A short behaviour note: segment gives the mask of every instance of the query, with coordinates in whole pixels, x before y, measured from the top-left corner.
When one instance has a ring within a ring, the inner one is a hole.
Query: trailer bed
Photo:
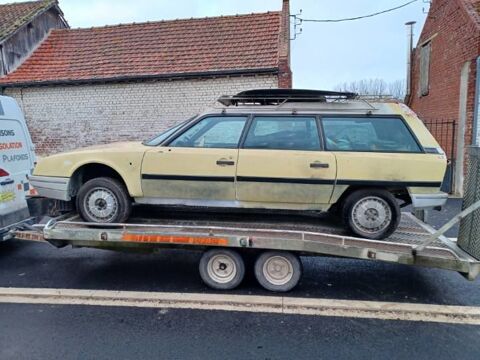
[[[59,221],[53,220],[40,229],[40,232],[18,232],[17,238],[28,240],[47,241],[57,246],[71,245],[75,247],[86,247],[118,250],[129,249],[155,250],[168,247],[174,247],[204,250],[213,247],[235,248],[246,251],[273,250],[289,251],[304,255],[317,256],[321,255],[374,260],[452,270],[459,272],[472,281],[480,273],[480,262],[459,248],[455,242],[445,237],[441,236],[428,246],[416,253],[413,249],[428,239],[435,230],[409,213],[402,213],[402,218],[397,231],[385,240],[371,240],[349,236],[342,226],[329,217],[315,214],[304,216],[273,216],[266,214],[251,215],[198,213],[177,213],[173,211],[159,216],[138,216],[131,218],[129,223],[121,224],[95,224],[82,222],[78,216],[74,215]]]

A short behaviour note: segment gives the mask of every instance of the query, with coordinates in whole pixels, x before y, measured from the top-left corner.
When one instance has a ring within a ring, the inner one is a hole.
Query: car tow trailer
[[[471,256],[460,248],[455,242],[440,234],[466,215],[464,210],[438,232],[409,213],[404,213],[397,231],[386,240],[371,240],[343,235],[341,227],[326,223],[317,227],[310,224],[303,225],[297,223],[293,226],[282,224],[243,223],[223,221],[217,222],[193,220],[189,222],[173,220],[163,221],[160,225],[151,219],[122,224],[98,224],[81,222],[77,215],[61,219],[52,219],[44,225],[36,225],[34,230],[16,232],[16,238],[21,240],[46,242],[58,247],[66,246],[116,250],[138,249],[152,251],[167,248],[179,248],[203,251],[199,269],[203,281],[212,288],[226,290],[236,288],[243,279],[245,272],[245,259],[251,254],[256,256],[254,267],[255,275],[260,285],[270,291],[283,292],[293,289],[300,280],[302,273],[301,256],[328,256],[372,260],[450,270],[458,272],[470,280],[474,280],[480,272],[480,261]]]

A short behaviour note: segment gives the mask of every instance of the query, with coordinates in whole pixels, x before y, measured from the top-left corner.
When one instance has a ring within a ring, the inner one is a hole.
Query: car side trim
[[[237,179],[238,182],[250,182],[273,183],[279,183],[302,184],[309,184],[330,185],[335,185],[335,180],[326,179],[294,178],[278,178],[258,177],[254,177],[238,176]]]
[[[364,186],[362,185],[369,186],[396,187],[432,187],[434,188],[441,187],[441,182],[419,181],[421,182],[409,181],[388,181],[356,180],[352,180],[342,179],[337,181],[336,185]]]
[[[223,177],[216,176],[194,176],[142,174],[142,180],[167,180],[190,181],[208,181],[231,182],[237,181],[242,182],[278,183],[299,184],[333,185],[367,186],[398,187],[441,187],[441,182],[431,182],[427,181],[423,182],[401,181],[387,181],[365,180],[356,180],[340,179],[336,181],[332,179],[292,178],[250,177],[252,176]]]
[[[204,181],[211,182],[209,181],[226,182],[234,182],[236,178],[232,177],[210,176],[195,176],[173,175],[166,175],[146,174],[142,174],[142,180],[167,180],[190,181]]]

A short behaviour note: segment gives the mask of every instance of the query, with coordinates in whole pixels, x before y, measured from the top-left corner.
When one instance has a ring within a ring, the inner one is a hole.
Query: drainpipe
[[[407,28],[407,44],[408,42],[407,51],[407,67],[406,86],[406,90],[405,103],[408,104],[410,100],[411,95],[412,73],[412,59],[413,47],[414,25],[417,23],[414,21],[410,21],[405,24]]]
[[[472,144],[474,146],[480,146],[480,135],[479,131],[480,131],[479,127],[480,115],[480,55],[476,62],[476,86],[475,97],[474,116],[473,121]]]

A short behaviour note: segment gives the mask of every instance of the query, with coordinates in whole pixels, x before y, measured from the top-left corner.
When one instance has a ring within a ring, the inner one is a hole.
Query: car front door
[[[202,119],[186,129],[166,146],[161,146],[147,152],[142,165],[142,189],[145,197],[144,202],[161,203],[196,204],[217,205],[228,204],[235,201],[235,176],[238,154],[238,144],[244,127],[247,121],[247,116],[210,116]]]
[[[333,153],[322,151],[317,120],[315,116],[255,116],[252,121],[244,142],[239,152],[239,157],[237,169],[237,199],[243,202],[264,203],[270,203],[272,207],[287,208],[295,208],[299,207],[312,208],[311,204],[328,204],[332,195],[336,176],[336,162]]]

